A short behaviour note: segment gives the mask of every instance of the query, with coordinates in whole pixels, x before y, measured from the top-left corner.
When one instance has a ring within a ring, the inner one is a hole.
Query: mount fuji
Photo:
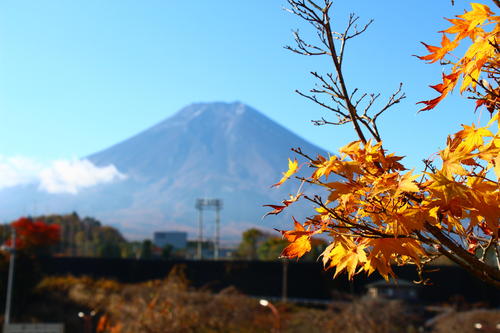
[[[114,181],[86,188],[75,194],[42,192],[35,184],[12,187],[0,190],[0,219],[12,219],[24,214],[22,208],[26,201],[36,202],[38,214],[77,212],[81,215],[91,216],[119,228],[129,238],[151,237],[152,232],[160,230],[178,230],[187,231],[191,237],[196,237],[198,214],[194,206],[197,198],[221,198],[224,205],[221,214],[221,232],[222,240],[238,239],[242,231],[252,227],[267,228],[285,228],[290,226],[291,214],[298,218],[306,216],[311,212],[306,203],[297,205],[288,212],[262,220],[262,216],[269,210],[261,205],[278,203],[297,191],[298,183],[290,181],[278,188],[270,188],[271,184],[276,183],[287,168],[287,159],[294,156],[289,148],[300,147],[311,156],[326,154],[324,150],[306,141],[251,107],[238,102],[232,103],[195,103],[182,109],[172,116],[134,136],[85,158],[97,167],[114,166],[124,177]],[[206,234],[209,235],[214,231],[212,212],[205,211]]]

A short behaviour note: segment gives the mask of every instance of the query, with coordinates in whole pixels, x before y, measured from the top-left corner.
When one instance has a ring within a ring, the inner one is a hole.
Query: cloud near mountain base
[[[127,179],[127,176],[117,170],[115,166],[111,164],[103,167],[98,167],[86,159],[58,160],[52,162],[47,166],[30,158],[19,156],[12,157],[0,156],[0,189],[19,185],[34,184],[38,184],[39,190],[51,193],[64,193],[77,194],[80,190],[101,184]]]
[[[35,182],[37,179],[38,173],[43,169],[43,165],[30,158],[22,156],[0,156],[0,189],[11,187],[13,186],[22,185]]]
[[[49,193],[66,193],[77,194],[79,190],[105,183],[109,183],[118,180],[122,180],[126,178],[125,174],[120,173],[114,165],[110,165],[103,167],[97,167],[89,161],[85,159],[83,160],[62,160],[54,161],[51,167],[45,169],[40,172],[40,183],[39,188]]]

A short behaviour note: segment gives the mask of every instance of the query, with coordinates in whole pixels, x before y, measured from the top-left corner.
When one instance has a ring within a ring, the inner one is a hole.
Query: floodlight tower
[[[213,199],[211,205],[215,208],[216,216],[216,221],[215,219],[216,227],[215,239],[214,250],[214,259],[217,260],[219,259],[220,239],[220,211],[222,208],[222,200],[220,199]]]
[[[204,209],[206,199],[198,199],[197,198],[195,208],[199,211],[198,232],[197,256],[197,260],[202,260],[202,252],[203,232],[203,207]]]
[[[198,236],[197,257],[200,261],[202,258],[202,253],[203,231],[203,210],[206,208],[214,208],[216,213],[215,227],[216,227],[214,247],[214,258],[216,261],[219,257],[220,239],[220,211],[223,205],[223,201],[220,199],[197,199],[195,207],[199,212],[199,229]]]

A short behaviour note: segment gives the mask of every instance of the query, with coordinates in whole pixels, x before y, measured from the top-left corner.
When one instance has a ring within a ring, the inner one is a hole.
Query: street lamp
[[[274,332],[279,333],[281,330],[280,315],[278,310],[272,303],[265,299],[260,299],[259,302],[260,305],[264,307],[268,307],[272,312],[274,316],[275,320],[274,327]]]
[[[96,312],[97,311],[93,310],[88,313],[80,312],[78,313],[78,317],[84,320],[84,332],[87,333],[92,333],[93,319],[93,318],[96,314]]]
[[[8,275],[7,289],[6,304],[4,318],[4,322],[6,325],[10,324],[11,307],[12,293],[14,278],[15,252],[16,254],[16,230],[12,226],[12,243],[10,247],[5,247],[3,248],[10,252],[9,268]]]

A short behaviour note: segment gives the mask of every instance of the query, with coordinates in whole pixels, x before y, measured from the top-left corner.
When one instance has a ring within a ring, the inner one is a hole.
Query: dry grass
[[[457,312],[452,312],[446,315],[444,315],[436,321],[432,332],[437,333],[454,333],[459,332],[463,333],[486,332],[500,332],[496,327],[500,324],[500,310],[496,310],[476,309],[476,310]],[[480,324],[480,328],[473,325]]]
[[[258,300],[241,294],[232,287],[215,294],[208,291],[190,289],[181,269],[175,269],[166,280],[129,285],[107,280],[96,280],[70,277],[45,279],[39,286],[39,292],[55,293],[89,309],[96,309],[101,314],[99,332],[122,333],[179,333],[198,332],[202,333],[221,332],[272,332],[275,321],[270,310],[259,305]],[[350,333],[373,333],[414,332],[417,320],[410,308],[402,302],[366,299],[358,299],[339,309],[315,309],[299,307],[288,304],[277,304],[281,316],[282,332],[297,333],[335,332]]]

